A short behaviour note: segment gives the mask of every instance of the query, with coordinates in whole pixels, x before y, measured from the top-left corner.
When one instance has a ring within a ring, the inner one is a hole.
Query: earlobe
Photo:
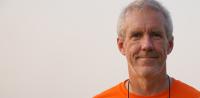
[[[124,45],[124,41],[122,37],[118,37],[117,40],[117,42],[118,48],[122,55],[125,55]]]
[[[173,49],[174,44],[173,40],[173,36],[169,41],[168,44],[168,48],[167,53],[170,54]]]

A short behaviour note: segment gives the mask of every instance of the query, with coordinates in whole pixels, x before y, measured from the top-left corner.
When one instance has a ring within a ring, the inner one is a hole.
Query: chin
[[[152,67],[148,66],[143,66],[143,67],[139,69],[137,73],[141,76],[144,77],[151,77],[156,75],[161,74],[162,70],[161,69],[163,68],[154,67],[150,66]],[[136,70],[137,70],[137,69],[136,68]]]

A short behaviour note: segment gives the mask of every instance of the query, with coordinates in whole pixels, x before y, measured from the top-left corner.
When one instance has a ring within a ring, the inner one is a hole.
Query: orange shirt
[[[178,80],[173,79],[173,82],[170,88],[170,98],[200,98],[200,92],[192,87]],[[117,85],[97,95],[92,98],[128,98],[128,90],[126,89],[124,85],[125,81]],[[129,94],[130,96],[129,98],[168,98],[169,94],[169,93],[168,89],[164,91],[152,96],[141,96],[131,93]]]

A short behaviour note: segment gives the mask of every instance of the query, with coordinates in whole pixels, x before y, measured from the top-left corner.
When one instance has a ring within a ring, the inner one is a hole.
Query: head
[[[117,41],[118,47],[120,51],[126,58],[128,63],[129,70],[129,74],[130,72],[135,75],[145,77],[152,77],[156,75],[165,74],[166,74],[166,63],[167,55],[170,54],[173,48],[173,39],[172,30],[173,32],[172,22],[170,16],[168,12],[161,4],[154,0],[136,0],[136,1],[128,5],[123,11],[120,16],[118,24],[118,36]]]

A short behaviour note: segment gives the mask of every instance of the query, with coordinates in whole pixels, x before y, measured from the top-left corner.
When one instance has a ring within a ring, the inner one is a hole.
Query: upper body
[[[166,64],[167,57],[171,52],[173,48],[174,44],[174,37],[172,33],[173,29],[171,18],[168,11],[158,2],[154,0],[137,0],[129,4],[123,11],[119,19],[118,26],[118,33],[117,42],[118,48],[120,52],[126,59],[128,68],[129,82],[125,82],[124,88],[129,90],[130,93],[141,96],[153,96],[159,94],[160,92],[168,90],[171,85],[176,86],[176,82],[172,82],[173,79],[167,75]],[[173,90],[172,93],[176,93]],[[185,93],[184,92],[179,93]]]
[[[138,95],[133,93],[129,93],[130,98],[200,98],[200,93],[194,88],[178,80],[175,80],[173,77],[172,80],[172,85],[170,86],[170,90],[168,89],[160,92],[154,95],[150,96],[146,96]],[[122,82],[111,88],[93,97],[94,98],[128,98],[128,91],[125,87],[125,85],[127,81],[127,80],[123,82]]]
[[[154,95],[150,96],[146,96],[138,95],[133,93],[129,93],[130,98],[200,98],[200,93],[194,88],[178,80],[175,80],[173,77],[172,82],[174,83],[170,86],[170,90],[168,89],[160,92]],[[125,87],[125,85],[127,81],[127,80],[123,82],[122,82],[111,88],[93,97],[94,98],[128,98],[128,91]]]

